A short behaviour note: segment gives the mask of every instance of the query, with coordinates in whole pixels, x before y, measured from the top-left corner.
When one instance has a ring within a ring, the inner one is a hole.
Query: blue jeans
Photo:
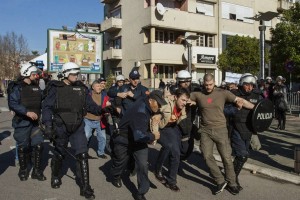
[[[101,129],[100,121],[86,119],[86,118],[84,119],[85,125],[85,132],[88,142],[92,134],[92,130],[95,129],[96,131],[98,143],[98,147],[97,154],[99,155],[103,155],[104,153],[105,148],[106,144],[106,133],[105,129]]]

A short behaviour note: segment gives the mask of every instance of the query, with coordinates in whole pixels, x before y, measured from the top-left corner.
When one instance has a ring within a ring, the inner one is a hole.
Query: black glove
[[[52,139],[54,138],[54,134],[53,127],[52,126],[46,126],[45,129],[44,135],[47,137],[45,138]]]

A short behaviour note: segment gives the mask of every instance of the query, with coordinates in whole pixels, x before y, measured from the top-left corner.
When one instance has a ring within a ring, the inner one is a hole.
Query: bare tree
[[[15,34],[17,33],[11,32],[3,36],[0,35],[0,80],[9,79],[15,79],[19,72],[19,65],[22,61],[26,61],[26,58],[30,55],[26,39],[24,38],[22,34],[19,36]]]

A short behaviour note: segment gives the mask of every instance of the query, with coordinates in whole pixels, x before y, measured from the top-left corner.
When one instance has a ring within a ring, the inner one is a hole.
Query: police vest
[[[41,113],[41,104],[42,96],[41,91],[39,87],[35,85],[22,84],[21,87],[22,88],[20,93],[21,99],[21,104],[25,106],[28,111],[36,113],[39,117]]]
[[[83,118],[86,114],[86,88],[83,86],[75,86],[65,85],[61,87],[57,87],[56,101],[55,110],[55,114],[59,116],[63,121],[69,133],[75,132],[82,122]]]
[[[252,114],[251,110],[243,108],[237,112],[234,116],[233,118],[234,126],[241,135],[242,138],[245,139],[250,139],[253,132],[252,121]],[[234,94],[252,103],[253,104],[257,104],[259,100],[259,96],[260,97],[258,93],[252,91],[250,94],[246,94],[241,91],[242,90],[237,90]]]

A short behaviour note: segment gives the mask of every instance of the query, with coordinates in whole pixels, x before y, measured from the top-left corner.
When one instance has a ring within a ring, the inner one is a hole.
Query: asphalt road
[[[178,200],[186,199],[190,200],[199,199],[220,199],[224,200],[235,199],[251,200],[256,199],[268,199],[272,200],[293,199],[299,199],[300,195],[299,185],[296,185],[278,181],[255,174],[251,174],[249,171],[243,170],[240,177],[240,182],[245,189],[235,196],[231,195],[228,191],[224,191],[216,196],[212,194],[214,185],[202,158],[200,154],[194,154],[186,161],[181,163],[181,169],[178,176],[178,185],[182,191],[174,192],[164,186],[157,181],[152,173],[153,169],[153,164],[158,154],[159,145],[151,146],[149,153],[149,177],[152,184],[150,189],[145,198],[151,200],[163,200],[167,199]],[[40,182],[29,178],[28,181],[21,182],[17,175],[19,167],[15,167],[15,163],[13,131],[11,127],[11,114],[5,110],[0,113],[0,141],[3,143],[0,146],[0,189],[1,195],[0,199],[6,199],[13,200],[17,199],[28,200],[70,200],[85,199],[79,195],[79,188],[74,181],[75,162],[71,157],[67,157],[64,162],[63,171],[64,175],[62,179],[63,185],[58,189],[52,189],[50,185],[50,179],[51,175],[50,164],[51,152],[52,146],[46,141],[44,156],[45,159],[43,163],[45,170],[46,181]],[[101,159],[90,159],[90,178],[91,185],[95,190],[96,199],[107,200],[126,200],[133,199],[132,195],[136,190],[136,176],[130,177],[125,173],[123,177],[123,188],[115,188],[110,182],[109,170],[111,165],[110,159],[105,160]],[[95,150],[96,138],[93,139],[89,154],[96,156]],[[5,98],[0,98],[0,108],[7,107]]]

